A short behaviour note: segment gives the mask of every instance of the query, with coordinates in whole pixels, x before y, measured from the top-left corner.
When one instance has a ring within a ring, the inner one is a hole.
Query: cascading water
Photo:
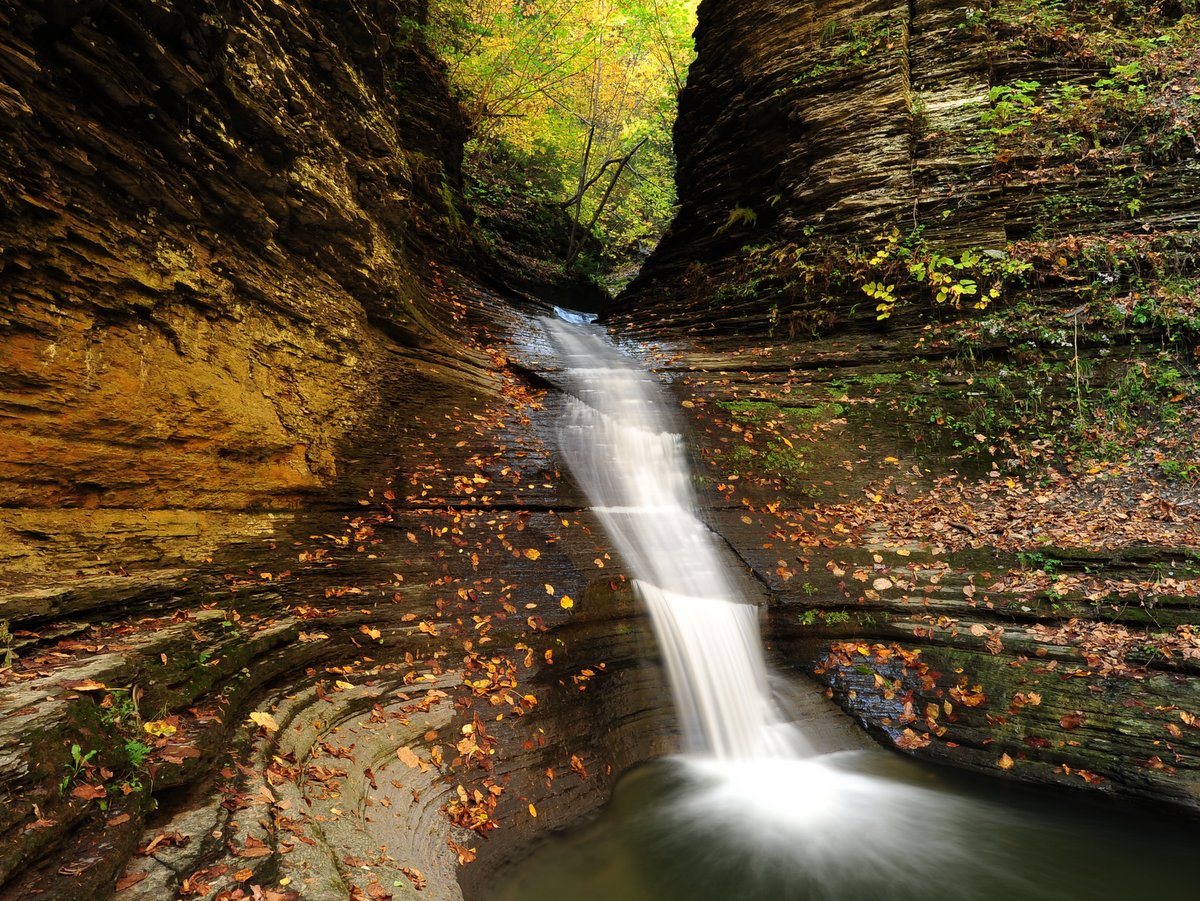
[[[569,409],[560,430],[562,454],[633,576],[662,651],[689,753],[639,767],[622,778],[603,817],[550,852],[525,862],[496,896],[507,901],[570,897],[576,901],[859,901],[866,898],[899,901],[1062,901],[1186,896],[1190,890],[1191,843],[1148,820],[1125,815],[1097,821],[1093,812],[1007,789],[1001,802],[990,784],[946,778],[879,750],[816,754],[771,700],[755,608],[741,597],[716,539],[698,515],[682,444],[656,382],[613,346],[602,331],[576,320],[544,320],[563,362]],[[1145,850],[1150,846],[1156,859],[1182,862],[1156,870],[1153,893],[1146,893]]]
[[[783,722],[770,697],[756,608],[740,599],[711,532],[699,518],[681,436],[673,430],[658,385],[594,329],[557,320],[545,320],[565,365],[570,410],[560,430],[560,446],[571,470],[635,578],[637,594],[650,612],[689,751],[727,759],[795,756],[809,749],[798,730]]]

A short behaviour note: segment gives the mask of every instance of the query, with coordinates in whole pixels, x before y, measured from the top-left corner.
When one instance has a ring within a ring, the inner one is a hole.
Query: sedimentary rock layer
[[[429,244],[454,242],[462,126],[438,69],[416,40],[420,3],[121,2],[0,4],[0,352],[0,507],[27,509],[19,523],[6,513],[0,531],[12,569],[35,568],[41,540],[69,525],[46,509],[83,508],[73,524],[97,516],[97,532],[114,532],[111,508],[238,509],[287,506],[336,477],[343,439],[384,401],[374,386],[425,359],[450,367],[468,357],[449,303],[432,302]],[[187,515],[181,529],[205,528],[202,516]]]
[[[680,211],[652,258],[617,304],[613,320],[638,329],[686,328],[703,332],[764,331],[797,336],[873,326],[883,295],[865,289],[874,282],[895,288],[891,318],[940,316],[981,300],[993,285],[1004,300],[1058,301],[1075,306],[1082,299],[1140,287],[1130,273],[1164,279],[1195,275],[1200,164],[1197,160],[1196,69],[1197,45],[1194,3],[1128,9],[1126,4],[1044,4],[1012,0],[970,7],[949,0],[805,2],[707,0],[700,6],[695,60],[682,93],[675,133]],[[977,293],[941,299],[928,271],[914,275],[907,266],[936,253],[960,262],[963,250],[981,258],[954,271],[978,284]],[[1156,268],[1156,253],[1170,255],[1171,266]],[[1013,260],[1031,264],[1016,279]]]

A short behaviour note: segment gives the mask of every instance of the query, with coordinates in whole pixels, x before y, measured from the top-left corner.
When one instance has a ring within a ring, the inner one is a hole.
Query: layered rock
[[[140,559],[141,532],[180,533],[194,556],[206,553],[201,535],[220,529],[212,512],[287,507],[335,480],[345,439],[387,401],[377,391],[400,372],[419,373],[410,392],[439,391],[437,373],[476,364],[458,333],[461,311],[435,292],[429,246],[455,240],[462,127],[439,71],[418,42],[421,5],[383,0],[347,10],[338,4],[97,2],[3,5],[0,52],[0,204],[0,268],[4,272],[0,341],[6,363],[0,398],[0,554],[9,573],[43,571],[59,554],[65,533],[106,536],[109,547],[127,538],[124,553],[97,556],[106,567]],[[127,510],[173,510],[145,528]],[[257,527],[231,518],[224,533],[243,534]]]
[[[711,0],[700,7],[696,59],[682,94],[676,132],[680,212],[647,266],[618,302],[613,319],[631,328],[673,327],[723,334],[732,329],[798,336],[874,326],[878,312],[896,319],[992,301],[989,290],[1008,301],[1105,302],[1154,280],[1194,279],[1196,270],[1197,118],[1194,102],[1195,12],[1188,4],[1134,11],[1121,4],[1046,6],[1018,0],[971,8],[946,1],[733,4]],[[946,282],[908,268],[939,254],[961,264]],[[966,277],[978,288],[966,293],[939,297],[939,285],[961,283]],[[884,294],[863,290],[872,283],[895,288]]]

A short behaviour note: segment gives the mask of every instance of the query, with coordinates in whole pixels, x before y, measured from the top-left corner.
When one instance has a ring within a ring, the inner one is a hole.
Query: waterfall
[[[682,440],[660,386],[594,328],[576,321],[544,321],[563,362],[568,407],[559,434],[563,455],[633,577],[659,642],[689,751],[625,773],[607,812],[560,855],[541,853],[523,864],[504,901],[565,897],[586,901],[607,901],[611,898],[772,901],[847,901],[853,899],[988,901],[999,898],[1053,901],[1088,897],[1127,898],[1188,893],[1190,836],[1165,826],[1178,840],[1174,867],[1159,867],[1179,888],[1147,893],[1146,853],[1160,854],[1163,838],[1141,839],[1138,826],[1105,845],[1094,808],[1064,816],[1058,796],[1032,801],[958,778],[948,781],[895,756],[849,742],[831,744],[815,708],[804,710],[805,736],[786,724],[770,698],[755,607],[739,594],[732,557],[698,515]]]
[[[635,591],[650,613],[689,752],[730,760],[793,757],[808,750],[800,732],[782,720],[769,691],[756,608],[738,593],[714,534],[700,519],[681,435],[672,426],[672,418],[658,382],[617,349],[596,327],[547,318],[544,322],[563,360],[569,409],[558,434],[562,455],[634,578]]]

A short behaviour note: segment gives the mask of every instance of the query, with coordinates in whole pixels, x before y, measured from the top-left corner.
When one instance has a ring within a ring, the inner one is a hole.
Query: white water
[[[782,720],[769,692],[756,608],[739,596],[713,534],[699,518],[681,436],[674,429],[658,383],[609,343],[598,329],[557,320],[544,320],[565,365],[570,409],[558,436],[566,461],[635,579],[636,591],[648,610],[664,659],[688,751],[729,760],[792,757],[808,749],[800,733]]]
[[[632,901],[861,901],[866,898],[897,901],[1072,901],[1079,898],[1165,897],[1173,893],[1112,888],[1105,856],[1120,860],[1111,874],[1137,886],[1153,869],[1182,884],[1191,876],[1186,866],[1146,868],[1134,840],[1124,836],[1095,859],[1096,825],[1089,810],[1086,822],[1049,819],[1043,824],[984,795],[962,794],[910,763],[875,750],[813,755],[798,731],[787,725],[771,700],[755,608],[740,597],[715,538],[698,516],[681,440],[657,383],[613,347],[602,332],[577,320],[544,322],[563,359],[572,400],[560,436],[563,454],[621,555],[651,615],[690,753],[635,770],[623,777],[606,818],[560,854],[521,864],[521,874],[500,897],[525,901],[568,896],[586,901],[626,898]],[[1147,845],[1157,856],[1161,839]]]
[[[559,435],[562,454],[633,577],[661,649],[688,752],[676,761],[688,775],[689,791],[648,815],[669,826],[668,859],[697,855],[698,872],[718,860],[746,870],[748,897],[761,897],[748,888],[759,877],[806,884],[802,898],[907,897],[926,883],[922,852],[935,845],[942,864],[964,864],[967,851],[960,841],[976,818],[1003,819],[996,810],[858,769],[878,752],[857,751],[817,755],[799,728],[784,719],[771,697],[756,607],[743,598],[729,575],[733,558],[699,516],[683,443],[659,384],[592,325],[560,319],[543,321],[563,362],[569,406]],[[910,822],[923,824],[920,831],[903,826]],[[871,885],[861,893],[846,886]]]

